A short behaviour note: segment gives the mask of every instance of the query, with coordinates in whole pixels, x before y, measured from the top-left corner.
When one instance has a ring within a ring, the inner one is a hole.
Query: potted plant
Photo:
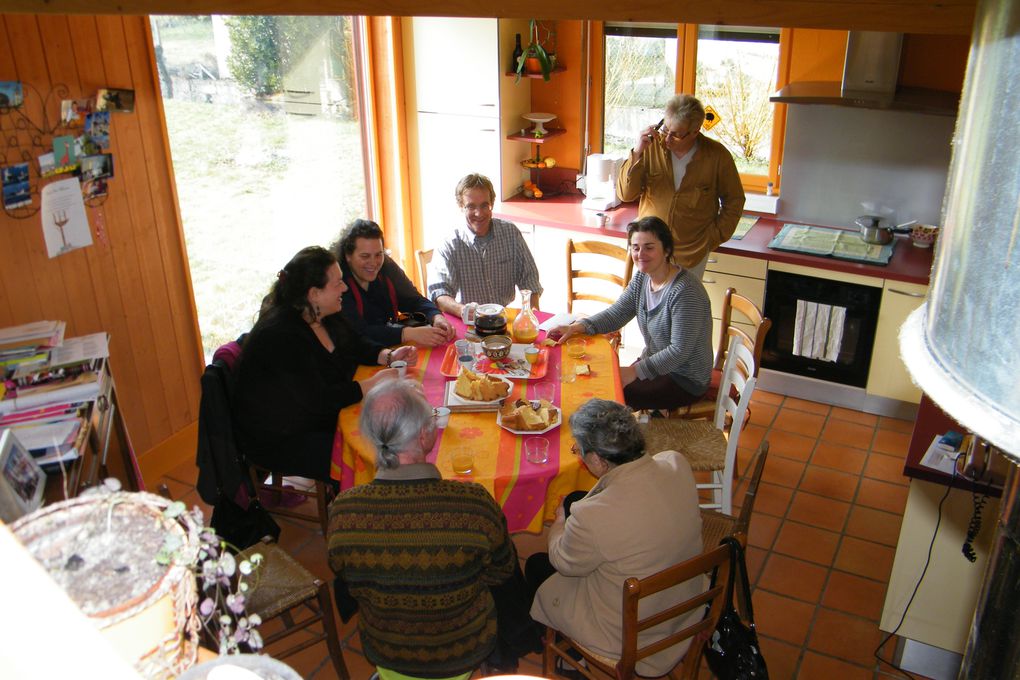
[[[544,80],[549,81],[552,68],[552,59],[540,42],[538,32],[538,25],[536,19],[531,19],[529,25],[529,43],[523,50],[522,56],[519,58],[516,70],[518,83],[524,73],[533,74],[541,73]]]

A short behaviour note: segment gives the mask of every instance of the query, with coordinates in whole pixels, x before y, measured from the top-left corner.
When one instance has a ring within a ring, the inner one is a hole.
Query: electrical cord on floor
[[[875,658],[881,663],[885,664],[913,680],[917,680],[916,676],[881,657],[880,653],[882,649],[896,634],[903,625],[907,613],[916,595],[929,567],[934,545],[941,522],[943,506],[953,487],[952,483],[956,480],[959,460],[965,454],[961,451],[954,460],[952,477],[938,505],[936,523],[928,549],[925,563],[921,573],[915,585],[912,593],[904,608],[900,619],[896,626],[880,643],[874,651]]]
[[[982,522],[981,514],[984,506],[988,499],[988,495],[983,493],[972,492],[973,512],[968,527],[965,540],[962,547],[962,552],[966,559],[972,563],[976,562],[977,558],[977,554],[973,547],[973,543],[976,539],[981,530]]]

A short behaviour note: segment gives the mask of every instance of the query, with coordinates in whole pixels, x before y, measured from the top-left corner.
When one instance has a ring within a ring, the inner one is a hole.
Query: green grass
[[[299,249],[312,244],[328,247],[348,221],[365,214],[365,192],[361,156],[360,127],[356,122],[245,111],[244,107],[164,100],[178,193],[205,354],[208,358],[217,346],[248,330],[275,275]]]

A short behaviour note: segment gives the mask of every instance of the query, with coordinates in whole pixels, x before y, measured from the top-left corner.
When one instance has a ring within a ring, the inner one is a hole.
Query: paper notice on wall
[[[50,183],[43,187],[41,194],[41,208],[40,213],[44,237],[49,258],[53,258],[79,248],[93,244],[79,181],[75,178],[69,178]]]

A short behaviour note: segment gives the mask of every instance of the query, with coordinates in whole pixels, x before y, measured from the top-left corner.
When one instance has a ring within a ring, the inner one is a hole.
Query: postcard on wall
[[[98,90],[96,101],[96,110],[102,111],[130,113],[134,111],[134,107],[135,95],[134,90],[126,89],[117,89],[109,88]]]
[[[82,181],[89,181],[101,178],[106,178],[113,177],[113,158],[112,154],[99,154],[82,157],[80,163],[81,175]]]
[[[42,189],[40,214],[48,256],[52,258],[93,243],[85,209],[81,186],[77,178],[68,178],[52,182]]]
[[[63,124],[72,127],[81,127],[87,114],[92,113],[94,109],[94,101],[90,99],[72,99],[61,101],[61,119]]]
[[[82,187],[85,199],[92,199],[107,195],[108,191],[108,183],[106,178],[99,178],[92,180],[87,180],[83,182]]]
[[[31,188],[29,172],[29,164],[26,162],[0,168],[0,179],[2,183],[3,206],[7,209],[11,209],[31,205]]]
[[[105,149],[109,148],[110,114],[108,111],[98,111],[87,115],[85,121],[85,134],[101,149]]]
[[[0,81],[0,107],[9,107],[13,108],[20,107],[23,102],[23,90],[21,81]]]
[[[58,167],[77,166],[77,155],[75,141],[75,137],[67,135],[53,138],[53,149],[55,165]]]
[[[0,433],[0,518],[5,522],[12,522],[41,506],[46,480],[46,475],[11,429],[7,429]]]

